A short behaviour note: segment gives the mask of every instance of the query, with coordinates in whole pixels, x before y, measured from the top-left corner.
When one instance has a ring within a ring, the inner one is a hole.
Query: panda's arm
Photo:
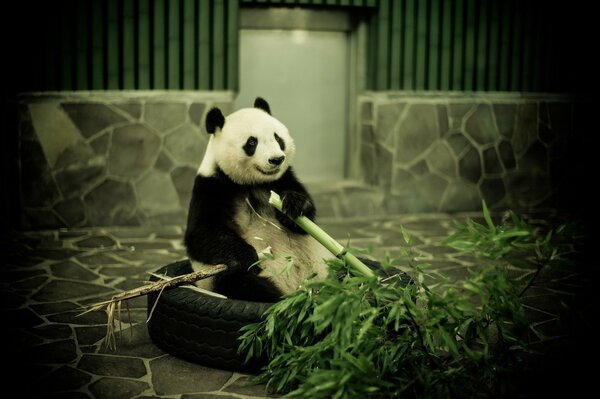
[[[313,201],[310,195],[304,186],[296,177],[291,168],[289,168],[280,179],[274,183],[273,188],[282,198],[282,205],[285,215],[276,210],[276,215],[279,222],[289,229],[297,233],[308,234],[293,222],[290,218],[294,219],[301,215],[305,216],[312,220],[316,218],[316,209]]]
[[[254,262],[258,261],[258,256],[254,248],[247,243],[236,231],[232,224],[233,216],[233,199],[235,194],[227,184],[217,179],[210,177],[197,176],[195,180],[189,209],[187,226],[184,240],[188,255],[190,259],[209,264],[225,264],[234,269],[242,269],[247,270]]]

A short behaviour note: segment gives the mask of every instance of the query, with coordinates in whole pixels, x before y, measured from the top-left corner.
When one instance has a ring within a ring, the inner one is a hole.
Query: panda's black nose
[[[286,156],[279,156],[281,157],[276,157],[270,158],[268,162],[273,165],[279,165],[284,161],[285,157]]]

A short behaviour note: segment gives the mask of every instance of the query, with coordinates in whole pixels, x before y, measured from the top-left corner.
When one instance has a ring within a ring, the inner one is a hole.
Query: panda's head
[[[295,152],[295,145],[285,125],[271,115],[268,103],[264,99],[257,97],[254,103],[254,107],[241,109],[225,117],[218,108],[212,108],[208,113],[206,119],[206,130],[211,136],[205,157],[198,173],[205,174],[211,174],[217,166],[236,184],[248,185],[271,182],[280,178],[288,168]]]

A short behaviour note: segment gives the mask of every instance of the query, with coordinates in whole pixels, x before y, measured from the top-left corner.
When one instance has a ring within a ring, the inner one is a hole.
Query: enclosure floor
[[[17,397],[96,398],[257,398],[270,397],[263,386],[247,386],[248,376],[230,371],[213,369],[181,360],[162,351],[150,340],[145,323],[147,315],[146,297],[129,301],[129,324],[122,324],[115,351],[102,345],[106,330],[106,314],[100,310],[79,316],[84,306],[106,299],[119,292],[143,285],[150,271],[185,257],[182,241],[182,227],[162,227],[73,229],[16,233],[2,239],[5,264],[0,270],[2,284],[0,305],[3,337],[1,344],[3,364],[10,369],[2,375],[4,383],[0,386],[0,395],[10,392]],[[596,366],[587,369],[583,362],[597,350],[591,340],[597,272],[587,264],[581,262],[539,279],[523,299],[528,319],[532,321],[530,335],[536,354],[529,360],[533,371],[514,383],[523,386],[522,397],[551,397],[563,391],[573,397],[587,386]],[[394,256],[403,244],[400,225],[414,236],[413,249],[423,260],[452,278],[465,277],[468,267],[483,262],[440,244],[453,229],[452,220],[463,220],[471,215],[426,214],[394,217],[344,220],[320,220],[320,225],[342,243],[358,247],[374,246],[374,258],[379,259],[387,252]],[[513,279],[526,279],[533,270],[511,269]],[[538,217],[538,222],[545,223],[547,219]]]

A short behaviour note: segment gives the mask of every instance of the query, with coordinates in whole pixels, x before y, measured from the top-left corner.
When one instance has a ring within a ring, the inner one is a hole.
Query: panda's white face
[[[215,164],[237,184],[248,185],[270,182],[279,179],[288,168],[295,153],[295,146],[286,126],[266,112],[257,108],[245,108],[230,114],[225,120],[223,128],[216,131],[211,138],[207,153],[212,152]]]

